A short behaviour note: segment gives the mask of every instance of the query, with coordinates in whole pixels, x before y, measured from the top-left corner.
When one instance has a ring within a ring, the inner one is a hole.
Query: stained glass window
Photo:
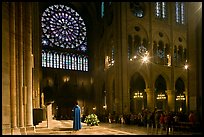
[[[184,3],[182,2],[176,2],[175,8],[176,16],[176,22],[182,24],[184,24]]]
[[[48,61],[47,59],[48,63],[47,61],[47,67],[50,67],[50,55],[48,51],[47,56]]]
[[[104,15],[104,2],[101,2],[101,17],[105,16]]]
[[[156,17],[160,18],[164,18],[163,19],[167,17],[167,7],[166,2],[155,2],[155,13]]]
[[[65,55],[65,64],[67,65],[65,65],[67,70],[68,68],[69,70],[68,65],[68,55],[69,54]]]
[[[74,10],[71,8],[67,6],[63,5],[54,5],[49,7],[43,12],[41,19],[42,35],[42,67],[46,67],[57,68],[73,70],[80,70],[85,71],[81,69],[81,64],[85,63],[82,59],[78,61],[82,54],[87,56],[87,46],[86,27],[84,22],[80,15]],[[78,51],[77,52],[76,54],[74,50]],[[60,49],[60,51],[55,50]],[[88,58],[87,57],[87,61],[88,63]],[[61,49],[64,49],[64,51],[62,50]]]
[[[88,71],[88,61],[87,57],[84,57],[83,60],[83,71]]]
[[[78,70],[82,70],[82,57],[80,56],[78,56]]]
[[[77,58],[78,57],[74,56],[74,70],[77,70]]]
[[[57,57],[55,52],[54,55],[54,66],[52,67],[57,68]]]
[[[59,68],[59,54],[57,54],[57,64],[56,68]]]
[[[68,69],[72,69],[71,66],[71,57],[68,53]]]
[[[60,54],[60,68],[62,68],[62,62],[63,64],[62,58],[62,54]]]
[[[46,67],[46,53],[43,49],[42,54],[42,66],[45,67]]]
[[[111,65],[114,65],[114,60],[115,62],[114,57],[115,50],[114,52],[114,47],[112,47],[111,55],[112,57],[111,61]]]
[[[49,53],[50,59],[50,67],[53,67],[53,57],[51,52]]]
[[[66,60],[64,53],[63,56],[63,69],[66,69],[66,65],[65,58]]]

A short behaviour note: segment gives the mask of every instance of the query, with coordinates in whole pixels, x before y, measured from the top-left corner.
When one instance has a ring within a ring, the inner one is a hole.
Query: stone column
[[[185,98],[186,108],[186,112],[189,113],[189,106],[188,108],[189,100],[189,96],[187,88],[186,91],[182,92],[185,94]]]
[[[33,37],[33,61],[35,68],[34,66],[33,73],[33,89],[35,92],[35,100],[34,98],[35,104],[35,108],[40,108],[40,79],[41,57],[41,53],[42,49],[40,45],[41,35],[39,35],[40,33],[41,24],[39,16],[40,15],[39,11],[40,13],[38,2],[32,4],[33,11],[35,11],[35,14],[33,14],[32,19],[33,20],[35,20],[32,23],[33,27],[32,25],[33,31],[32,29]]]
[[[26,3],[25,6],[26,7],[24,13],[25,11],[25,20],[26,18],[25,27],[25,33],[24,31],[25,37],[25,46],[24,44],[25,50],[25,80],[27,88],[26,109],[26,130],[27,132],[34,131],[33,120],[33,116],[32,99],[32,17],[31,12],[32,8],[31,7],[31,3]]]
[[[15,3],[11,3],[10,6],[10,24],[10,94],[11,112],[11,133],[12,135],[16,134],[20,134],[20,132],[18,128],[17,127],[17,114],[16,112],[17,110],[16,105],[17,107],[16,101],[17,103],[16,96],[16,46],[15,39],[16,41],[15,34]]]
[[[147,95],[147,108],[153,111],[154,109],[155,104],[154,106],[155,103],[154,100],[155,100],[154,97],[154,93],[151,89],[150,91],[150,88],[146,88],[145,91]]]
[[[9,41],[10,39],[9,34],[10,36],[9,29],[10,29],[9,22],[10,21],[9,17],[10,7],[9,9],[10,3],[8,2],[2,2],[2,40],[2,135],[11,135],[11,115],[10,92],[10,54],[10,45]]]
[[[51,103],[47,105],[47,127],[50,128],[52,127],[52,103]]]
[[[121,38],[120,33],[117,32],[120,32],[121,28],[121,26],[115,22],[121,21],[120,20],[120,12],[121,6],[120,8],[120,3],[118,2],[115,6],[117,7],[114,10],[114,14],[118,16],[115,16],[115,20],[113,20],[114,27],[113,32],[115,34],[114,37],[114,41],[116,46],[117,44],[116,49],[116,51],[118,51],[116,55],[115,56],[115,61],[114,65],[116,78],[116,85],[115,89],[116,93],[115,99],[116,105],[116,109],[119,114],[123,114],[124,112],[123,108],[124,108],[123,100],[122,93],[123,95],[122,91],[123,87],[121,86],[123,85],[122,82],[122,76],[121,72],[122,72],[121,62],[122,58],[121,47],[122,43],[121,45],[121,40],[120,40]]]
[[[122,105],[123,113],[128,114],[129,114],[130,110],[130,94],[128,88],[128,73],[127,63],[128,59],[128,55],[127,34],[127,27],[126,29],[127,23],[126,21],[127,17],[127,7],[126,3],[121,3],[121,15],[120,19],[121,25],[120,23],[121,30],[121,34],[120,38],[121,40],[120,47],[119,47],[121,51],[121,62],[120,60],[121,66],[121,75],[122,93],[123,103]]]
[[[20,3],[19,10],[19,27],[18,25],[19,29],[19,46],[18,51],[19,55],[18,58],[19,62],[18,60],[19,66],[18,65],[19,80],[19,126],[21,134],[26,134],[24,120],[24,108],[23,103],[24,105],[23,100],[23,18],[22,3]]]
[[[168,103],[168,110],[171,111],[175,111],[175,92],[171,90],[166,90]]]
[[[27,99],[27,86],[23,86],[23,111],[24,109],[23,113],[24,111],[23,117],[24,115],[24,126],[26,126],[26,113]]]
[[[45,107],[44,102],[44,93],[42,91],[41,96],[41,107],[44,108]]]

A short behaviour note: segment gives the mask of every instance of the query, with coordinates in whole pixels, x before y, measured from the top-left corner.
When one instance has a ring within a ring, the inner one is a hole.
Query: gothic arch
[[[165,45],[166,43],[169,44],[170,44],[170,40],[166,32],[160,31],[158,30],[154,32],[153,35],[153,36],[152,40],[157,42],[161,40],[164,42]]]
[[[175,91],[176,89],[178,93],[180,93],[184,92],[186,87],[185,83],[181,77],[178,77],[175,82]]]
[[[147,39],[147,41],[149,41],[149,37],[147,31],[143,25],[139,23],[135,23],[133,27],[133,24],[128,32],[129,35],[139,35],[143,41],[143,39]]]
[[[146,104],[146,95],[145,91],[146,85],[145,81],[143,77],[139,72],[135,72],[131,77],[129,82],[130,86],[129,90],[130,104],[130,113],[137,113],[141,112],[144,107],[144,104]],[[143,97],[138,100],[137,99],[139,98],[135,98],[136,93],[137,94],[142,94]]]
[[[166,84],[166,88],[169,89],[171,89],[170,80],[168,76],[163,72],[161,72],[161,73],[156,75],[153,80],[153,83],[155,83],[158,77],[161,76],[164,78]]]

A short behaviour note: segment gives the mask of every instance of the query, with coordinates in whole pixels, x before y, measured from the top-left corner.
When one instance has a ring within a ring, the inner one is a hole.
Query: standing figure
[[[195,127],[196,119],[195,115],[193,111],[191,111],[188,117],[189,122],[191,123],[191,127],[194,128]]]
[[[74,107],[72,111],[73,111],[73,128],[74,130],[78,130],[81,129],[81,111],[80,107],[77,102],[76,102]]]

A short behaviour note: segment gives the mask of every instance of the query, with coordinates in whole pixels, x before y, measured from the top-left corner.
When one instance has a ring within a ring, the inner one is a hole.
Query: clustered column
[[[27,20],[25,22],[25,33],[23,34],[26,34],[25,43],[24,47],[25,47],[25,80],[27,88],[27,93],[26,115],[26,130],[29,131],[34,129],[33,124],[33,117],[32,100],[32,56],[31,58],[32,52],[32,22],[31,13],[32,7],[31,9],[31,4],[27,3],[26,4],[26,12],[25,17]]]
[[[150,91],[150,88],[146,88],[145,91],[147,94],[147,108],[151,110],[154,110],[154,93],[151,89]]]
[[[9,17],[10,23],[9,25],[10,29],[10,61],[10,80],[11,78],[10,85],[10,95],[11,113],[11,134],[19,134],[17,126],[17,115],[16,110],[17,106],[16,101],[16,55],[15,34],[15,10],[16,8],[14,3],[11,3],[10,6],[11,9],[9,13],[10,19]]]
[[[167,95],[168,99],[168,110],[171,111],[175,111],[175,91],[171,90],[166,90]]]
[[[10,99],[11,131],[11,135],[22,134],[26,134],[29,132],[33,132],[35,128],[34,129],[33,122],[33,118],[32,95],[32,70],[33,64],[31,54],[32,56],[32,23],[31,12],[32,8],[30,3],[18,3],[12,2],[14,3],[8,3],[9,7],[9,35],[10,63]],[[27,4],[25,5],[22,4]]]
[[[19,36],[19,40],[18,55],[18,65],[19,81],[19,86],[18,84],[19,92],[19,126],[21,134],[26,134],[24,120],[25,116],[24,118],[24,113],[25,107],[23,101],[24,103],[23,98],[24,95],[23,92],[23,63],[23,35],[24,37],[23,32],[23,16],[22,3],[20,3],[19,6],[19,20],[18,18],[19,24],[19,33],[18,31]]]

